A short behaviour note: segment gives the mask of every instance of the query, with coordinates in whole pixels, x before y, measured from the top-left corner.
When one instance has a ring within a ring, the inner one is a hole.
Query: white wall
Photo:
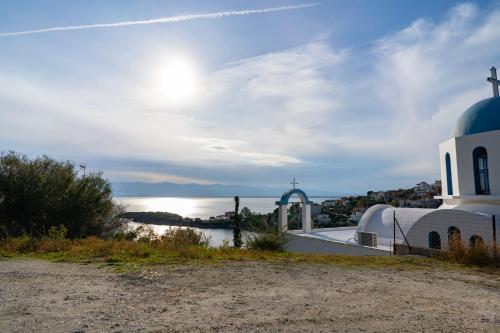
[[[448,189],[446,169],[446,158],[445,160],[446,153],[450,153],[451,166],[453,195],[459,195],[460,191],[459,187],[458,174],[457,162],[456,143],[455,138],[453,138],[440,144],[439,148],[440,158],[441,177],[442,185],[442,196],[448,196]]]
[[[298,236],[288,233],[289,239],[284,249],[290,252],[309,253],[334,254],[353,255],[358,256],[375,255],[379,256],[384,255],[391,255],[391,252],[375,248],[339,242],[331,241],[315,238]]]
[[[457,209],[440,209],[424,216],[416,223],[412,226],[407,235],[410,246],[428,248],[429,246],[429,241],[428,237],[430,232],[435,231],[439,233],[441,240],[441,250],[448,250],[448,228],[452,226],[456,227],[460,230],[462,243],[469,246],[469,240],[471,236],[476,235],[480,236],[487,244],[491,244],[493,240],[493,227],[491,217],[481,215]],[[500,240],[500,221],[497,221],[497,240]]]
[[[473,163],[473,150],[476,148],[481,146],[486,148],[488,155],[488,165],[491,195],[492,196],[496,196],[500,195],[500,130],[493,131],[460,137],[456,138],[456,148],[458,160],[457,159],[460,179],[460,195],[475,195],[475,185]]]

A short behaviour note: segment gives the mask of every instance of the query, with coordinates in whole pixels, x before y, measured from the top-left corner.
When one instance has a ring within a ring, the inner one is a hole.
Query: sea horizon
[[[227,212],[234,211],[234,197],[169,197],[165,196],[159,197],[122,197],[112,197],[115,201],[125,206],[126,212],[145,212],[149,211],[160,212],[167,212],[177,214],[183,217],[207,219],[213,216],[223,215]],[[240,197],[240,209],[245,207],[249,208],[252,212],[264,214],[272,212],[277,208],[276,202],[281,197],[277,196],[275,197]],[[309,197],[313,202],[320,203],[326,200],[335,199],[339,197]],[[299,202],[298,198],[292,197],[290,202]]]

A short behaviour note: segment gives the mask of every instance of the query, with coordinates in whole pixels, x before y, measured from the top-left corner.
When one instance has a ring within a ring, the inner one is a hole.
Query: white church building
[[[353,228],[311,229],[310,220],[305,218],[302,232],[289,232],[291,236],[287,247],[291,251],[356,254],[390,254],[395,243],[414,248],[424,249],[447,250],[449,240],[452,236],[459,237],[464,244],[471,245],[481,241],[490,244],[500,240],[500,223],[496,223],[496,217],[500,217],[500,100],[496,75],[496,69],[491,67],[491,76],[487,80],[493,84],[493,97],[480,101],[469,107],[456,121],[453,137],[439,145],[442,192],[436,199],[443,199],[443,204],[437,209],[399,208],[388,205],[376,205],[369,208],[362,217],[357,227]],[[285,232],[286,221],[280,219],[280,224]]]

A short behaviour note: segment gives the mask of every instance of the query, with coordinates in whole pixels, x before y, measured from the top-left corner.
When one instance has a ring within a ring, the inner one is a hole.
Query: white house
[[[369,192],[368,195],[372,200],[378,200],[385,199],[386,193],[387,192],[381,191],[377,191],[375,192]]]
[[[459,237],[463,243],[472,245],[481,241],[489,244],[500,241],[500,224],[495,220],[500,218],[500,100],[495,68],[493,67],[488,81],[492,83],[494,96],[478,102],[467,109],[458,119],[455,124],[453,135],[450,139],[440,144],[439,149],[441,176],[441,195],[435,197],[444,201],[438,209],[398,208],[389,205],[376,205],[371,207],[363,214],[357,227],[318,229],[311,230],[309,221],[305,215],[303,230],[290,235],[290,240],[286,248],[292,251],[353,254],[358,255],[389,255],[395,242],[414,248],[445,250],[449,248],[449,240],[452,236]],[[417,188],[425,193],[432,191],[432,186],[426,183],[419,183]],[[385,192],[368,192],[369,197],[376,199],[385,196]],[[281,201],[277,202],[283,211],[290,193],[285,193]],[[282,230],[286,231],[284,210],[280,215]],[[303,204],[307,205],[308,201],[307,196],[301,191]]]
[[[359,223],[363,215],[363,212],[359,211],[356,211],[352,213],[349,219],[352,222]]]
[[[440,144],[439,149],[441,173],[442,195],[435,197],[443,200],[443,204],[437,210],[419,209],[400,209],[387,205],[376,205],[367,210],[360,222],[357,231],[378,233],[379,242],[386,243],[392,241],[386,237],[394,238],[394,219],[400,224],[396,229],[396,242],[408,242],[411,247],[448,249],[448,239],[453,235],[459,236],[464,243],[472,244],[479,240],[489,243],[499,239],[500,227],[496,226],[496,216],[500,217],[500,97],[498,97],[498,82],[496,78],[496,68],[491,68],[492,76],[487,80],[493,83],[494,96],[478,102],[467,109],[456,122],[452,138]],[[425,183],[419,183],[416,188],[427,191]]]
[[[426,182],[421,182],[417,184],[416,185],[414,188],[415,193],[419,195],[422,195],[427,194],[432,192],[433,188],[431,185]]]
[[[328,214],[320,213],[322,214],[318,214],[315,216],[314,217],[318,222],[323,223],[330,222],[331,220],[330,216]]]

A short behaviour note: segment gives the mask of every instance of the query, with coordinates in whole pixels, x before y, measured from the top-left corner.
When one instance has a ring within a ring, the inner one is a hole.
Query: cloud
[[[311,156],[324,151],[325,147],[317,143],[328,144],[330,136],[324,136],[325,123],[334,119],[336,110],[340,108],[343,102],[342,97],[338,90],[343,86],[339,80],[324,74],[330,71],[339,70],[348,56],[346,51],[334,51],[325,41],[315,41],[305,45],[278,52],[274,52],[228,64],[222,69],[212,74],[208,80],[208,86],[203,109],[194,113],[198,119],[209,122],[213,118],[217,119],[217,127],[226,129],[223,138],[245,142],[248,147],[255,152],[284,155],[288,157],[282,161],[297,162],[303,159],[297,156]],[[237,130],[231,132],[233,124]]]
[[[31,34],[55,32],[75,30],[82,30],[104,28],[121,27],[139,25],[177,23],[194,20],[205,19],[218,19],[233,16],[242,16],[258,14],[262,14],[283,11],[303,9],[318,5],[314,3],[309,3],[307,4],[303,4],[260,9],[231,11],[225,11],[213,13],[195,14],[180,15],[146,20],[129,21],[110,23],[106,23],[82,25],[44,28],[40,29],[21,31],[0,33],[0,37],[5,37]]]
[[[187,137],[183,137],[180,139],[200,145],[201,150],[208,151],[209,155],[205,158],[213,163],[223,160],[225,164],[247,164],[261,166],[267,166],[278,167],[293,164],[298,164],[302,162],[294,157],[281,154],[269,153],[264,153],[257,151],[252,151],[247,142],[236,140],[232,140],[213,138]]]
[[[439,176],[438,144],[450,137],[456,119],[470,104],[491,95],[491,88],[485,81],[490,65],[500,64],[500,36],[494,23],[500,18],[500,11],[484,13],[474,5],[462,4],[451,9],[442,21],[419,18],[400,31],[381,37],[370,46],[354,51],[336,48],[327,39],[316,39],[304,44],[231,62],[203,75],[196,103],[175,107],[159,104],[147,79],[139,82],[132,74],[122,73],[108,84],[112,89],[99,86],[59,85],[51,81],[36,80],[29,72],[5,70],[0,74],[0,139],[12,149],[28,147],[39,154],[57,152],[62,156],[84,160],[87,155],[94,160],[131,158],[156,165],[156,169],[147,169],[155,175],[128,174],[131,178],[152,179],[163,175],[210,181],[275,185],[297,175],[304,184],[347,192],[390,187],[409,186],[422,179],[430,181]],[[148,58],[130,66],[144,68],[150,64]],[[123,172],[144,172],[123,165]],[[111,168],[105,173],[117,171]]]
[[[155,182],[172,182],[180,184],[190,184],[194,183],[199,184],[203,184],[210,185],[216,183],[212,181],[208,181],[204,179],[197,178],[185,177],[177,175],[169,174],[162,172],[155,172],[139,170],[129,170],[123,171],[112,171],[107,173],[106,176],[116,182],[121,181],[132,181]]]
[[[450,10],[445,20],[439,23],[423,19],[418,19],[406,29],[378,41],[373,50],[374,62],[372,99],[378,103],[379,113],[385,120],[384,133],[373,140],[372,145],[379,146],[378,150],[395,154],[398,159],[414,166],[413,171],[421,170],[430,177],[438,174],[438,166],[437,145],[451,136],[452,129],[457,118],[468,106],[481,99],[488,97],[489,88],[484,79],[488,74],[489,67],[500,60],[497,55],[500,50],[498,43],[489,44],[496,28],[490,22],[500,14],[497,10],[489,14],[481,13],[477,7],[471,4],[460,4]],[[392,168],[397,172],[405,169],[398,165],[404,162],[397,162]],[[432,161],[432,168],[422,161]],[[388,146],[386,140],[391,138],[393,143]],[[496,42],[500,40],[500,35],[496,34]]]

